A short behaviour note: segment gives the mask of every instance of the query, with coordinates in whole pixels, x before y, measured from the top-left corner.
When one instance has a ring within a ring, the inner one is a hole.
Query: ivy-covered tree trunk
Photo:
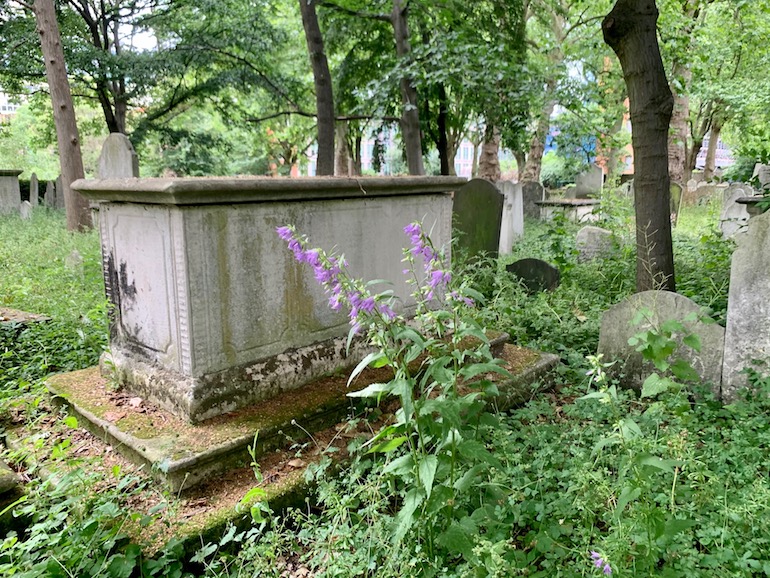
[[[402,112],[400,126],[407,159],[408,170],[410,175],[425,175],[422,151],[417,92],[409,75],[403,74],[400,80],[400,89],[402,100]],[[407,58],[411,51],[407,18],[407,3],[402,0],[393,0],[393,7],[390,18],[394,31],[397,56],[401,59]]]
[[[335,163],[335,119],[332,82],[327,59],[324,49],[324,43],[317,17],[315,0],[299,0],[300,8],[308,51],[313,74],[316,97],[317,135],[318,152],[316,174],[320,176],[334,175]]]
[[[84,177],[84,173],[79,135],[70,88],[68,81],[61,39],[53,0],[35,0],[32,6],[40,39],[53,110],[57,139],[65,204],[67,228],[71,231],[82,231],[92,228],[92,222],[90,208],[87,200],[71,188],[71,183]]]
[[[673,108],[673,97],[667,81],[659,49],[656,28],[658,12],[655,0],[617,0],[612,10],[602,22],[604,40],[615,52],[621,65],[629,96],[635,169],[634,173],[637,256],[636,290],[641,291],[653,289],[675,290],[674,268],[670,216],[670,180],[668,170],[667,137]]]
[[[500,130],[492,126],[486,128],[483,142],[482,142],[478,168],[478,177],[487,179],[493,182],[498,182],[501,178],[501,172],[499,160],[499,149],[501,138]]]

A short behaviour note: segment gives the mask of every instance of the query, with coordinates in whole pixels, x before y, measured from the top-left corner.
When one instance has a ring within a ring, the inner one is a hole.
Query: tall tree
[[[655,0],[617,0],[615,6],[602,22],[604,40],[617,55],[628,88],[635,170],[635,203],[637,254],[636,290],[641,291],[652,289],[664,289],[675,291],[674,267],[670,215],[670,184],[667,148],[668,130],[673,108],[673,97],[666,77],[658,43],[656,27],[658,12]]]
[[[80,139],[76,121],[72,97],[69,85],[60,34],[53,0],[35,0],[31,7],[35,15],[46,71],[53,109],[61,168],[61,180],[64,191],[67,227],[71,231],[82,231],[92,227],[91,213],[87,200],[71,188],[71,183],[84,177],[84,172],[80,144]]]
[[[315,0],[299,0],[300,8],[305,36],[313,74],[316,97],[317,136],[318,155],[316,172],[320,176],[334,175],[335,161],[335,115],[332,82],[327,59],[324,47],[324,43],[317,17]]]

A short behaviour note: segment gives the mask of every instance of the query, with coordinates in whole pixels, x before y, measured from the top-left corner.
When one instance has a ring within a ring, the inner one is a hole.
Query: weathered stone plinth
[[[343,251],[353,274],[366,279],[392,279],[392,288],[409,310],[411,291],[402,274],[402,251],[409,243],[402,230],[410,221],[423,220],[437,246],[448,245],[451,232],[451,191],[464,183],[464,179],[445,177],[404,178],[326,178],[280,179],[265,178],[133,179],[80,180],[72,188],[101,205],[100,224],[107,295],[114,306],[110,340],[111,362],[107,364],[125,388],[157,403],[186,420],[198,421],[243,407],[294,388],[350,362],[344,355],[348,326],[346,314],[332,312],[309,267],[297,264],[274,228],[291,223],[316,246]]]

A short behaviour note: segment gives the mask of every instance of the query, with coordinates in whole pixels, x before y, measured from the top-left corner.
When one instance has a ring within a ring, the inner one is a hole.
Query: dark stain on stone
[[[129,285],[128,278],[127,267],[125,262],[121,262],[119,268],[118,283],[119,292],[122,300],[125,299],[131,302],[134,302],[136,297],[137,292],[134,280]]]

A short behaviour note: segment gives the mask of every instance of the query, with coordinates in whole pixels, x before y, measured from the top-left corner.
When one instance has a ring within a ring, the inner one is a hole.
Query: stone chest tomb
[[[354,343],[346,360],[348,321],[344,312],[332,312],[309,267],[298,264],[274,231],[279,226],[291,224],[310,237],[312,245],[344,252],[352,274],[365,279],[387,279],[409,313],[411,291],[403,279],[402,251],[409,241],[401,229],[411,221],[422,220],[437,246],[450,244],[452,210],[451,192],[466,181],[456,177],[352,178],[314,178],[286,179],[253,177],[247,178],[131,179],[76,180],[72,188],[100,205],[100,223],[106,290],[112,306],[109,355],[105,364],[125,389],[155,402],[193,423],[228,412],[294,388],[356,360],[363,350]]]

